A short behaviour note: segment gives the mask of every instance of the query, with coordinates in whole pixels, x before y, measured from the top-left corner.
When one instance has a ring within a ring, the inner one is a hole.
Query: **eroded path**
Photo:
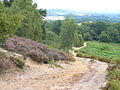
[[[30,66],[30,64],[32,64],[32,68],[29,69],[24,71],[25,72],[10,74],[8,74],[1,79],[0,82],[0,90],[57,90],[55,89],[60,90],[58,89],[63,90],[64,90],[70,87],[69,85],[70,85],[75,82],[76,82],[77,78],[79,80],[81,78],[82,74],[86,72],[88,69],[87,65],[82,63],[83,62],[77,61],[76,62],[69,64],[65,64],[61,62],[59,62],[64,69],[60,68],[52,67],[49,65],[39,65],[36,63],[32,61],[28,61]]]
[[[107,70],[108,64],[103,62],[97,61],[97,60],[92,62],[91,59],[82,58],[78,58],[78,61],[80,59],[81,60],[85,60],[86,62],[84,63],[89,63],[90,64],[90,68],[88,72],[75,84],[74,85],[71,90],[102,90],[99,88],[106,86],[107,82],[105,78],[107,73],[106,68]]]
[[[91,59],[76,57],[76,53],[73,51],[71,51],[71,52],[76,60],[77,61],[66,64],[63,62],[62,61],[58,62],[63,68],[64,69],[44,64],[41,65],[31,60],[30,59],[26,60],[26,64],[30,67],[18,73],[17,71],[13,73],[8,73],[1,77],[0,78],[0,90],[99,90],[100,87],[105,85],[106,83],[105,77],[106,75],[107,64],[102,62],[97,61],[91,62]],[[82,49],[80,48],[74,48],[72,49],[77,50]],[[87,45],[85,44],[84,44],[83,48]]]

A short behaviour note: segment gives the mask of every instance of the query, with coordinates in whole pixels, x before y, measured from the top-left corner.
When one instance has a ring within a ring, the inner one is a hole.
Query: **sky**
[[[67,9],[79,11],[110,11],[119,10],[120,12],[120,0],[33,0],[34,3],[35,1],[38,5],[38,8],[47,9]]]

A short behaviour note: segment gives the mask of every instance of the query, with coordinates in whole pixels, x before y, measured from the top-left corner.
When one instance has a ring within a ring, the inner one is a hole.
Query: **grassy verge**
[[[87,47],[82,49],[78,51],[75,52],[77,52],[77,56],[88,58],[96,59],[102,61],[110,63],[110,67],[108,69],[108,73],[107,80],[108,78],[108,83],[107,87],[103,88],[103,90],[120,90],[120,44],[114,43],[105,43],[94,41],[89,41],[91,42],[87,42]]]

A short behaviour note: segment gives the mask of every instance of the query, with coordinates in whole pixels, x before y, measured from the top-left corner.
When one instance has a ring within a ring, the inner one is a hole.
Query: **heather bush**
[[[34,60],[40,63],[42,62],[46,62],[46,63],[50,60],[54,59],[55,60],[68,60],[73,61],[74,59],[70,56],[66,54],[65,53],[55,49],[51,49],[47,47],[49,46],[44,45],[44,44],[33,41],[25,38],[19,37],[12,37],[14,38],[9,38],[9,39],[4,42],[6,43],[3,43],[2,47],[8,50],[16,52],[23,53],[30,57]]]
[[[10,59],[5,57],[7,56],[2,52],[0,52],[0,71],[5,70],[6,70],[12,67],[13,65],[12,61],[8,60]]]
[[[12,68],[17,66],[17,67],[22,69],[25,65],[25,63],[21,60],[13,57],[9,57],[4,54],[6,53],[0,52],[0,73],[5,70],[8,70]]]
[[[14,66],[13,62],[10,60],[6,58],[2,58],[1,60],[0,58],[0,71],[5,70],[7,70]]]
[[[46,63],[48,62],[48,58],[43,52],[35,50],[31,50],[28,54],[28,56],[32,57],[31,58],[39,63],[43,62]]]

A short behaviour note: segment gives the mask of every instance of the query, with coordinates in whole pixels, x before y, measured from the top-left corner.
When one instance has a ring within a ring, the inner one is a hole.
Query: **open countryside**
[[[87,7],[82,7],[82,5],[87,6],[85,2],[81,0],[69,1],[69,5],[65,0],[61,5],[62,0],[57,2],[53,0],[48,1],[30,0],[0,0],[0,90],[120,90],[120,15],[119,10],[115,8],[118,4],[114,0],[108,1],[110,5],[116,4],[117,5],[111,7],[108,5],[109,8],[102,3],[102,7],[100,6],[103,1],[99,2],[99,6],[94,0],[87,1],[90,5]],[[101,9],[101,11],[97,11],[97,8]],[[111,8],[110,12],[106,10]],[[55,2],[53,6],[53,1]],[[81,3],[78,2],[81,1]]]

